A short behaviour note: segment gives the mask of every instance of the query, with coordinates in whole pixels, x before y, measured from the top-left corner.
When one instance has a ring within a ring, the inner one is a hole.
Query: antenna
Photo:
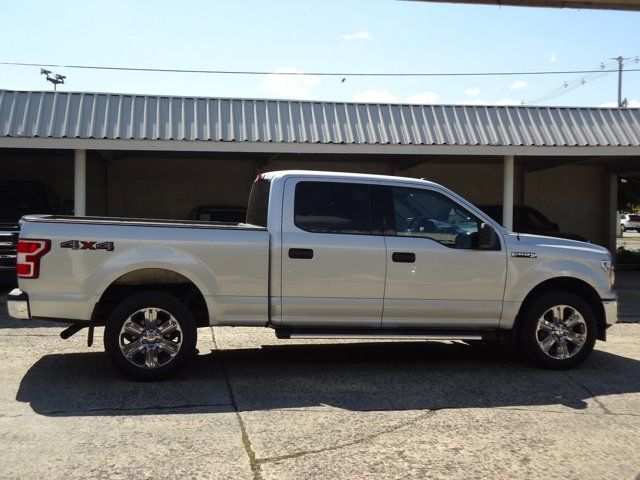
[[[58,90],[56,85],[65,83],[66,76],[60,74],[54,73],[52,71],[41,68],[40,74],[46,76],[46,80],[54,85],[54,91]]]

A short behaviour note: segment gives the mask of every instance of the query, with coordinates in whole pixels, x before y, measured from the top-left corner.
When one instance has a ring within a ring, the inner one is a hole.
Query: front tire
[[[519,347],[532,363],[543,368],[554,369],[566,369],[574,367],[581,363],[589,356],[595,345],[597,324],[595,315],[591,308],[583,299],[576,295],[568,292],[547,292],[538,297],[524,312],[519,324],[517,338]]]
[[[113,310],[106,323],[104,334],[104,344],[109,357],[119,369],[132,378],[139,380],[160,380],[168,377],[186,365],[194,357],[197,338],[197,329],[193,316],[188,308],[176,298],[163,292],[144,292],[133,295],[124,300]]]

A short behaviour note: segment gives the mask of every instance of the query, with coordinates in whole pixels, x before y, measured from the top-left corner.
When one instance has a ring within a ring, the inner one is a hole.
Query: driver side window
[[[423,189],[392,187],[393,205],[396,231],[398,236],[413,236],[429,238],[451,248],[458,248],[473,249],[478,248],[478,233],[481,221],[462,207],[447,197],[437,192]]]

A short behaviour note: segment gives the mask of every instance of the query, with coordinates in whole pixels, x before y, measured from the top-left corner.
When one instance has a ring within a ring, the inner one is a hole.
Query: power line
[[[427,73],[423,72],[411,73],[353,72],[298,72],[231,70],[183,69],[161,68],[127,67],[90,65],[70,65],[0,61],[0,65],[17,66],[80,69],[163,73],[194,74],[233,75],[263,75],[324,76],[347,77],[460,77],[483,76],[523,76],[607,73],[617,72],[617,69],[605,70],[575,70],[553,71],[525,71],[479,72],[433,72]],[[639,72],[640,68],[626,69],[625,72]]]
[[[539,103],[545,101],[557,98],[585,85],[589,84],[599,79],[614,73],[619,72],[620,67],[618,58],[617,58],[601,63],[599,70],[594,71],[588,75],[569,82],[565,81],[562,85],[539,97],[532,100],[522,102],[522,105]],[[629,61],[633,60],[636,64],[640,59],[640,55],[634,55],[636,56],[621,59],[624,61]],[[626,71],[633,71],[636,69],[623,70]]]

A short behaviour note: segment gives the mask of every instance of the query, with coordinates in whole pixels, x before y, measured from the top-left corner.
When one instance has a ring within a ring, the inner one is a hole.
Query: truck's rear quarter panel
[[[51,250],[42,258],[39,279],[19,279],[20,289],[28,293],[32,316],[81,320],[89,320],[95,304],[106,289],[117,279],[130,272],[149,268],[164,269],[180,274],[196,285],[205,298],[213,324],[264,324],[267,318],[269,238],[266,229],[247,227],[222,227],[206,225],[191,226],[187,224],[176,226],[146,224],[90,222],[86,219],[49,221],[45,219],[25,220],[21,232],[21,238],[46,239],[51,240]],[[82,242],[113,243],[113,250],[84,248]],[[61,247],[61,243],[74,240],[81,242],[78,249]]]

